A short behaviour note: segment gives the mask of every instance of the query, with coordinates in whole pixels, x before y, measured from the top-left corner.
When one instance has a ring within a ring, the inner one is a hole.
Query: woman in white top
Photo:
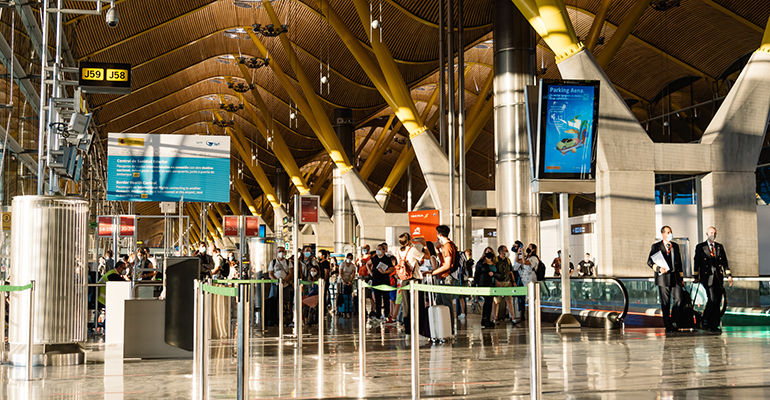
[[[518,267],[518,271],[522,281],[525,286],[530,282],[537,282],[536,274],[535,271],[539,263],[539,258],[537,252],[537,246],[534,244],[530,244],[526,249],[526,255],[522,254],[522,249],[519,250],[517,257],[520,263]]]
[[[411,237],[409,233],[402,233],[399,237],[400,248],[396,253],[396,258],[400,264],[403,259],[412,273],[412,278],[401,282],[401,288],[405,287],[409,285],[411,281],[418,281],[422,280],[422,273],[420,269],[425,259],[430,259],[425,240],[422,238],[415,239],[423,245],[423,252],[419,251],[413,246]],[[403,312],[403,316],[405,331],[406,335],[411,334],[411,328],[409,316],[409,292],[405,290],[400,291]]]

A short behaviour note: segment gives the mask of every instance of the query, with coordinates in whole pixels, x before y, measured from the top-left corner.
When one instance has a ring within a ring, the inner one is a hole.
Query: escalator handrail
[[[628,313],[629,305],[629,296],[628,291],[626,287],[622,281],[618,278],[614,277],[602,276],[595,277],[570,277],[570,281],[574,281],[576,280],[592,282],[593,281],[612,281],[616,283],[620,288],[622,292],[623,296],[624,304],[623,311],[618,318],[618,322],[623,322]],[[561,277],[548,277],[543,281],[561,281]]]

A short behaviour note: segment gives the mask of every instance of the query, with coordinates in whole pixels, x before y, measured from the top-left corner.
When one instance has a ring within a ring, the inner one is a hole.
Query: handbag
[[[279,285],[276,283],[272,283],[270,289],[269,295],[268,298],[270,299],[278,297],[279,293],[278,292]]]

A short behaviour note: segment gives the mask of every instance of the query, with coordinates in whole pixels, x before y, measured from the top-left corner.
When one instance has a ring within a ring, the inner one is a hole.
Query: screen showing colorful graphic
[[[595,138],[598,109],[599,81],[561,81],[543,80],[540,86],[539,154],[540,152],[539,168],[540,178],[556,178],[593,179],[595,162]]]

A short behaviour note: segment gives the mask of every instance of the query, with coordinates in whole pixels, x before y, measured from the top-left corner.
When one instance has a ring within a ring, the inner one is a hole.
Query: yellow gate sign
[[[3,212],[2,215],[2,230],[5,231],[10,231],[11,229],[11,212]]]

